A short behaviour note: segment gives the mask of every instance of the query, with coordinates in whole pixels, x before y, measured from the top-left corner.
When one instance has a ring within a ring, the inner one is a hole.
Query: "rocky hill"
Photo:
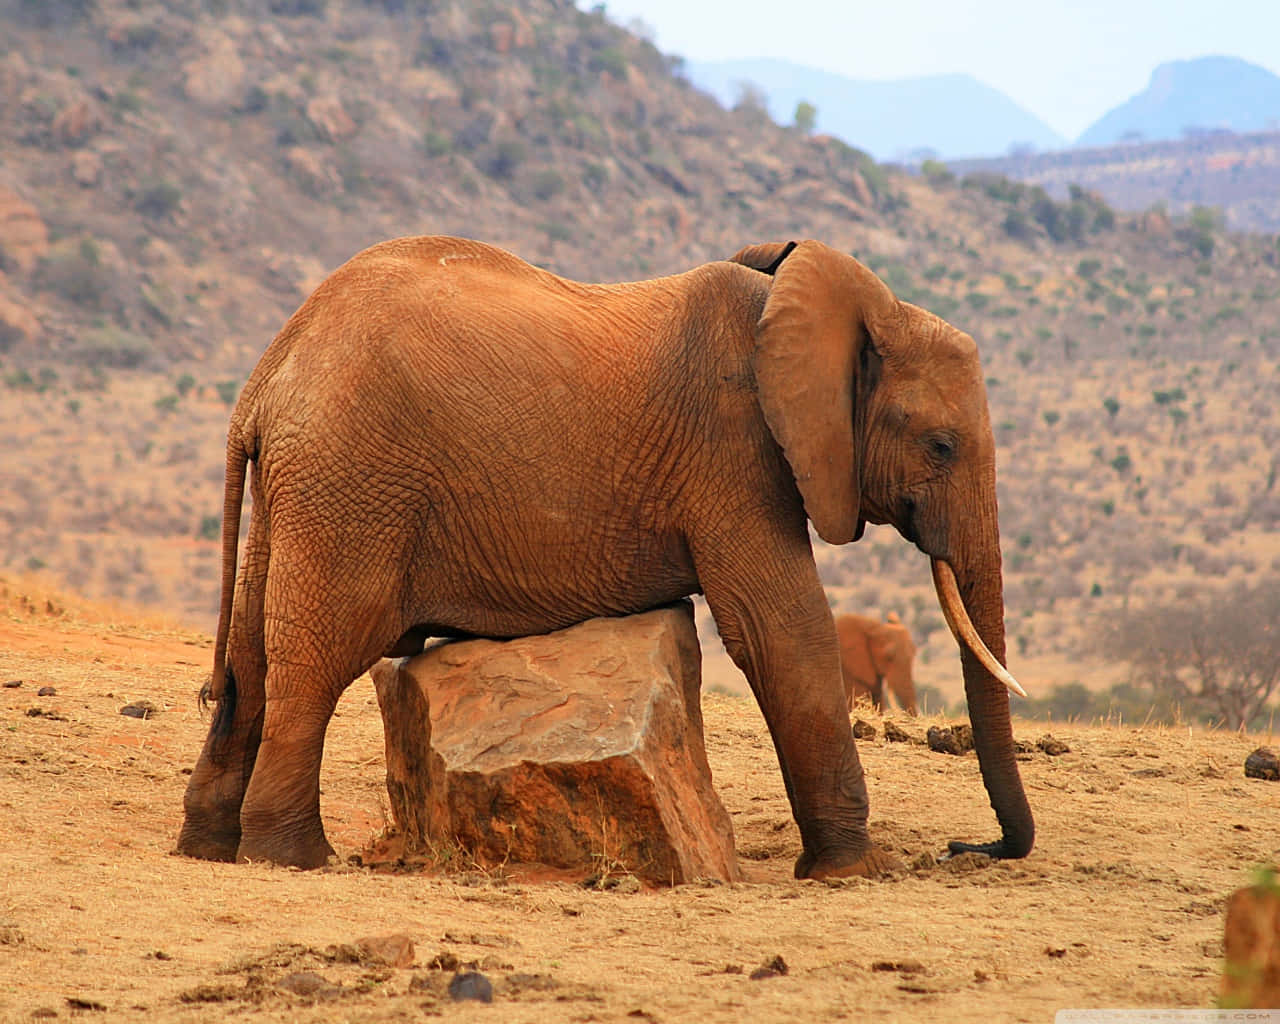
[[[804,101],[816,107],[815,127],[854,143],[882,160],[909,159],[914,152],[929,152],[942,158],[1004,153],[1012,148],[1041,150],[1062,148],[1067,141],[1003,93],[966,74],[942,74],[886,81],[862,80],[780,60],[760,58],[686,63],[689,78],[696,84],[716,95],[727,108],[741,101],[743,88],[760,90],[775,121],[790,125],[798,105]]]
[[[1093,190],[1121,209],[1140,212],[1157,206],[1172,214],[1186,216],[1198,206],[1215,208],[1228,227],[1238,231],[1273,233],[1280,231],[1280,132],[1273,131],[1243,134],[1215,130],[1174,141],[1128,143],[1119,145],[1041,153],[1028,153],[989,159],[950,162],[954,174],[995,174],[1040,186],[1059,199],[1067,197],[1072,184]]]
[[[1096,147],[1134,139],[1158,140],[1171,139],[1218,130],[1246,133],[1274,130],[1280,125],[1280,78],[1262,67],[1234,57],[1212,56],[1163,63],[1153,71],[1148,87],[1104,115],[1081,135],[1078,146]]]
[[[1119,214],[1094,193],[1077,189],[1060,198],[994,175],[897,174],[835,139],[777,126],[757,107],[728,112],[681,78],[678,63],[594,13],[558,0],[476,3],[429,0],[0,0],[0,524],[0,566],[47,573],[88,594],[164,606],[207,628],[216,604],[216,550],[226,409],[263,347],[316,281],[360,248],[390,235],[442,231],[490,239],[558,272],[601,281],[673,272],[765,239],[815,236],[865,259],[901,294],[950,318],[980,339],[999,444],[1012,651],[1047,681],[1112,679],[1116,667],[1089,663],[1094,623],[1111,610],[1227,580],[1255,578],[1280,568],[1280,496],[1277,489],[1280,256],[1275,237],[1233,235],[1211,217]],[[893,534],[874,529],[861,544],[820,554],[834,604],[852,611],[896,606],[918,637],[925,681],[954,697],[958,674],[922,557]]]

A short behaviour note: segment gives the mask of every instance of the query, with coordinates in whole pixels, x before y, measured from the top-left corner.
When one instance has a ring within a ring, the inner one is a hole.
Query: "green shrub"
[[[560,173],[553,169],[549,168],[537,172],[534,176],[531,183],[531,190],[536,198],[542,201],[550,200],[563,191],[564,187],[564,181]]]
[[[73,347],[72,354],[76,360],[91,366],[125,369],[137,368],[147,361],[153,353],[153,346],[148,338],[118,327],[109,326],[86,332]]]
[[[955,175],[943,162],[933,159],[926,159],[921,165],[921,174],[930,185],[936,188],[953,184],[955,180]]]
[[[218,541],[221,537],[221,515],[205,515],[201,519],[197,532],[197,538],[206,541]]]
[[[797,104],[793,116],[793,123],[796,129],[806,135],[813,134],[816,124],[817,109],[815,105],[805,100],[800,100]]]
[[[96,310],[104,307],[113,287],[113,276],[102,263],[100,247],[93,238],[86,236],[78,240],[66,240],[52,247],[42,261],[37,274],[38,285],[79,306]]]
[[[160,219],[167,217],[177,210],[182,200],[182,192],[179,186],[170,181],[160,180],[149,184],[138,193],[134,200],[134,209],[145,216]]]
[[[435,158],[448,154],[453,148],[452,140],[444,133],[430,128],[424,134],[422,142],[422,149],[428,157]]]
[[[618,47],[606,47],[593,54],[588,63],[588,67],[594,71],[602,71],[606,72],[619,81],[626,81],[628,73],[629,62],[624,52]]]
[[[216,383],[215,388],[220,400],[226,405],[231,405],[235,402],[241,387],[240,382],[236,380],[225,380]]]
[[[483,161],[482,170],[495,179],[507,180],[513,177],[516,170],[525,158],[526,150],[524,143],[517,139],[511,138],[501,140],[494,146],[487,159]]]

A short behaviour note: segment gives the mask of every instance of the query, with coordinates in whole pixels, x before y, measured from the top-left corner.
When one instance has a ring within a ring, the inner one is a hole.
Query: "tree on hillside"
[[[805,100],[800,100],[796,106],[793,117],[793,122],[796,129],[806,135],[812,134],[816,125],[817,109],[815,105]]]
[[[1131,609],[1112,622],[1102,640],[1105,653],[1130,663],[1133,683],[1149,693],[1154,704],[1178,705],[1186,717],[1215,720],[1232,729],[1263,727],[1267,703],[1280,685],[1280,581],[1268,581],[1253,586],[1239,585],[1168,604]]]

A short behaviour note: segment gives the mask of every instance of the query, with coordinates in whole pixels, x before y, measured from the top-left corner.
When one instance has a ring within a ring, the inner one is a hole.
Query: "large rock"
[[[32,272],[49,249],[49,230],[36,208],[10,189],[0,186],[0,270],[25,274]]]
[[[1221,989],[1220,1005],[1227,1009],[1268,1008],[1280,1007],[1280,876],[1272,869],[1265,874],[1260,884],[1238,890],[1228,899],[1224,938],[1225,963]]]
[[[372,671],[386,726],[389,795],[395,823],[413,846],[455,839],[480,863],[530,863],[591,872],[624,870],[656,883],[681,883],[700,877],[739,879],[730,818],[713,790],[704,746],[700,704],[700,650],[688,603],[635,616],[592,620],[559,633],[504,642],[478,640],[440,644],[409,660],[381,663]]]

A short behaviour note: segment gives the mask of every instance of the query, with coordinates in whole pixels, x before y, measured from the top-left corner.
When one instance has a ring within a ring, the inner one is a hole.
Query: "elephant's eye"
[[[956,457],[957,445],[955,439],[948,435],[934,435],[927,440],[927,447],[931,456],[940,463],[948,463]]]

